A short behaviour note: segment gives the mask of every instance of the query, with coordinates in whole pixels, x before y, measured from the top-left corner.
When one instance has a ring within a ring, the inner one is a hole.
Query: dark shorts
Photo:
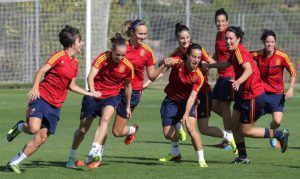
[[[104,99],[97,99],[93,97],[89,96],[84,96],[82,100],[82,106],[81,110],[80,119],[87,118],[94,118],[97,116],[101,117],[102,110],[105,106],[109,106],[109,105],[115,108],[116,109],[119,104],[120,101],[118,96],[109,97]]]
[[[229,77],[225,78],[219,77],[213,89],[213,99],[215,99],[221,101],[227,102],[228,101],[232,101],[234,100],[235,92],[232,87],[232,82],[228,81],[230,80],[234,78],[235,77]]]
[[[267,94],[263,93],[262,94],[253,99],[244,100],[240,97],[237,97],[235,103],[233,107],[234,109],[240,111],[241,114],[240,119],[240,123],[249,124],[255,123],[259,118],[265,114],[266,99],[266,95]]]
[[[283,94],[278,94],[266,93],[267,102],[266,107],[265,109],[266,113],[272,114],[274,112],[282,112],[284,111],[285,95]]]
[[[53,106],[46,101],[42,98],[41,97],[37,99],[29,102],[27,108],[27,117],[28,119],[33,117],[40,118],[42,121],[41,128],[47,128],[49,133],[54,135],[57,125],[58,120],[59,122],[60,112],[61,109],[54,106]]]
[[[163,127],[168,126],[173,126],[177,124],[180,120],[185,112],[186,104],[187,101],[179,102],[175,101],[167,97],[163,100],[160,111],[161,114],[162,124]],[[196,100],[190,112],[189,116],[194,117],[196,117],[196,111],[197,103]]]
[[[197,99],[199,100],[199,103],[197,107],[197,117],[198,119],[205,118],[209,118],[211,116],[212,100],[212,92],[207,92],[205,93],[198,93]]]
[[[121,100],[120,103],[117,108],[117,115],[118,115],[123,118],[126,119],[127,119],[126,102],[125,90],[122,89],[119,94],[120,100]],[[132,113],[134,109],[140,101],[141,97],[141,91],[137,90],[133,90],[132,92],[130,104],[131,111]]]

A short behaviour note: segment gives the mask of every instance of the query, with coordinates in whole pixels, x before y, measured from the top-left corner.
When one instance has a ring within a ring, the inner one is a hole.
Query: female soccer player
[[[204,78],[198,66],[200,62],[202,53],[201,51],[202,49],[200,45],[196,44],[192,44],[187,48],[186,55],[183,59],[179,58],[173,58],[173,64],[171,72],[169,78],[169,82],[164,91],[167,95],[162,103],[161,108],[161,116],[163,129],[163,133],[166,139],[170,140],[171,142],[178,143],[178,137],[176,133],[176,125],[178,122],[185,123],[187,127],[188,132],[191,137],[192,143],[194,148],[197,153],[198,162],[200,167],[207,167],[204,157],[201,138],[195,127],[197,121],[195,117],[195,111],[196,105],[195,100],[200,89],[204,82]],[[172,152],[165,158],[175,160],[180,160],[181,156],[178,150],[174,150],[172,147]],[[159,159],[163,162],[168,160]]]
[[[133,67],[129,60],[125,58],[127,48],[125,39],[118,34],[113,38],[111,40],[113,50],[102,53],[93,61],[91,70],[88,76],[88,81],[89,87],[91,92],[97,91],[102,95],[97,99],[86,96],[85,95],[82,101],[82,105],[79,128],[75,131],[73,141],[72,147],[66,167],[69,168],[75,168],[76,165],[83,165],[84,163],[80,161],[76,162],[76,150],[82,141],[92,122],[97,115],[101,118],[94,136],[94,140],[86,162],[91,169],[100,166],[105,142],[106,140],[108,126],[111,118],[120,102],[119,95],[120,90],[125,83],[124,91],[126,100],[125,105],[127,118],[131,118],[130,104],[131,92],[132,94],[131,81],[134,76],[134,72]]]
[[[260,76],[263,82],[263,83],[267,98],[267,103],[266,112],[272,114],[273,119],[270,124],[270,128],[274,130],[278,129],[281,123],[283,118],[284,102],[289,99],[293,97],[293,92],[296,79],[296,71],[288,55],[283,51],[276,48],[276,34],[271,30],[265,30],[261,37],[262,42],[265,48],[260,50],[251,52],[251,54],[255,61],[256,61],[260,71]],[[290,75],[290,82],[289,87],[285,95],[284,91],[283,72],[284,68],[286,68]],[[276,147],[277,141],[275,138],[270,139],[270,143],[272,147]]]
[[[147,37],[147,27],[144,21],[137,19],[130,23],[126,22],[128,28],[126,32],[129,38],[127,46],[126,58],[133,64],[135,77],[132,82],[132,92],[130,106],[132,112],[140,100],[143,87],[144,77],[144,73],[145,69],[150,80],[155,80],[164,69],[164,65],[161,65],[159,68],[155,69],[155,60],[151,48],[144,43],[144,42]],[[135,138],[138,129],[138,125],[127,126],[128,117],[127,117],[125,93],[122,89],[119,95],[121,99],[120,104],[117,109],[117,114],[113,126],[113,133],[115,137],[119,137],[126,136],[125,140],[125,144],[127,145],[133,142]]]
[[[230,80],[234,79],[235,75],[233,67],[229,66],[228,68],[218,69],[218,79],[213,89],[212,110],[223,118],[223,122],[225,131],[231,134],[231,111],[230,109],[231,103],[234,99],[234,91],[232,88]],[[226,47],[225,36],[226,29],[228,26],[228,15],[226,11],[222,8],[215,11],[215,24],[218,31],[216,36],[215,49],[215,58],[217,62],[225,62],[229,58],[230,54]],[[226,149],[228,144],[227,140],[223,140],[220,144],[214,146]]]
[[[50,134],[54,134],[56,129],[57,123],[59,119],[61,107],[67,96],[68,89],[77,93],[93,97],[97,97],[101,95],[97,92],[88,92],[81,88],[76,83],[76,78],[78,71],[78,61],[74,55],[80,53],[83,43],[78,29],[68,25],[60,31],[59,36],[60,42],[65,49],[54,53],[40,69],[36,73],[32,89],[28,92],[29,100],[27,111],[27,122],[20,121],[7,133],[7,139],[10,143],[16,136],[22,132],[36,136],[33,139],[29,141],[19,153],[8,162],[7,167],[8,170],[18,173],[22,173],[19,167],[19,163],[37,151],[40,146],[45,143]],[[43,75],[45,75],[43,80],[40,82]]]
[[[264,90],[263,84],[261,80],[259,71],[249,51],[242,44],[244,33],[239,27],[230,26],[226,30],[226,34],[225,36],[227,49],[231,52],[230,57],[226,62],[205,65],[206,67],[223,68],[228,67],[232,64],[234,68],[237,80],[231,80],[233,89],[240,92],[235,101],[232,118],[233,124],[233,132],[237,147],[239,156],[232,163],[250,164],[250,161],[247,156],[244,136],[255,138],[272,138],[274,137],[280,141],[281,147],[281,152],[284,153],[287,147],[289,132],[286,130],[277,130],[254,127],[255,122],[265,113],[264,109],[266,102],[266,96]]]

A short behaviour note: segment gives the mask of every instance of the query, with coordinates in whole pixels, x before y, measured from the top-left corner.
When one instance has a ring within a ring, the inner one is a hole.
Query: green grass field
[[[47,142],[35,154],[23,161],[21,167],[24,171],[22,178],[129,178],[197,178],[201,177],[214,178],[296,178],[300,176],[300,125],[299,121],[300,111],[300,93],[295,93],[294,99],[286,103],[284,121],[281,128],[288,128],[291,133],[288,148],[286,154],[281,154],[279,149],[274,149],[270,147],[268,139],[251,139],[247,138],[248,154],[251,161],[251,165],[238,165],[228,164],[235,156],[231,152],[211,147],[211,145],[220,142],[220,139],[203,136],[205,158],[209,167],[204,169],[199,168],[196,161],[196,155],[189,140],[181,144],[180,148],[183,159],[181,163],[160,163],[157,159],[170,152],[170,144],[163,137],[159,110],[164,94],[162,89],[149,89],[144,92],[142,100],[129,123],[139,123],[140,129],[135,142],[127,147],[124,143],[124,138],[115,138],[109,130],[108,138],[103,158],[103,165],[99,168],[93,170],[86,167],[75,169],[69,169],[65,168],[65,163],[67,159],[73,136],[73,132],[79,123],[79,115],[82,96],[70,92],[69,96],[62,109],[61,118],[55,135],[50,136]],[[14,141],[10,143],[6,141],[6,134],[9,128],[13,126],[17,121],[24,118],[27,98],[27,90],[4,90],[0,89],[0,132],[1,136],[0,141],[0,178],[15,178],[19,176],[18,174],[5,172],[6,164],[23,146],[32,136],[23,134],[17,137]],[[95,128],[99,120],[97,118],[78,151],[78,159],[85,160],[91,144]],[[268,127],[271,117],[270,115],[266,115],[255,124],[258,126]],[[221,118],[213,114],[210,120],[211,124],[221,126]]]

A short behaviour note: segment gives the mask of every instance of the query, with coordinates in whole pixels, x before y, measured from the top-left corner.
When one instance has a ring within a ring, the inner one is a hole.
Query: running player
[[[261,40],[264,45],[264,49],[259,50],[251,52],[252,56],[257,63],[257,65],[260,71],[260,76],[263,82],[263,83],[267,98],[267,103],[266,112],[272,114],[273,119],[270,124],[270,128],[274,130],[278,129],[282,121],[283,117],[284,106],[285,100],[291,99],[293,96],[294,87],[296,79],[296,71],[288,55],[283,51],[276,48],[276,35],[274,31],[270,30],[265,30],[261,36]],[[284,68],[286,68],[290,75],[290,81],[289,88],[284,95],[284,91],[283,72]],[[277,141],[276,137],[269,140],[272,147],[276,147]]]
[[[250,161],[247,155],[244,136],[255,138],[272,138],[274,137],[280,141],[281,147],[281,152],[284,153],[287,147],[289,133],[288,130],[277,130],[254,127],[255,121],[265,114],[264,108],[266,104],[266,97],[263,84],[261,80],[259,71],[249,51],[242,44],[244,33],[239,27],[230,26],[226,30],[226,36],[225,36],[227,48],[231,53],[227,62],[211,64],[205,66],[209,68],[223,68],[228,67],[232,64],[234,68],[237,80],[231,80],[233,89],[240,92],[235,101],[232,118],[233,124],[233,132],[237,147],[239,156],[232,163],[250,164]]]
[[[78,29],[68,25],[60,31],[59,36],[60,43],[63,45],[64,49],[53,54],[41,68],[37,71],[32,89],[28,92],[29,100],[27,111],[26,122],[20,121],[11,129],[9,131],[7,135],[7,139],[10,143],[16,136],[22,132],[36,136],[33,139],[29,141],[19,153],[8,162],[7,167],[8,170],[18,173],[22,173],[19,167],[19,163],[37,151],[40,146],[45,143],[50,135],[55,133],[56,128],[60,115],[60,111],[63,103],[67,97],[68,89],[77,93],[92,97],[97,97],[101,95],[97,92],[88,92],[81,88],[76,83],[76,78],[78,71],[78,61],[74,55],[80,53],[83,43]],[[40,82],[43,75],[45,75],[43,80]]]
[[[179,152],[176,147],[178,143],[178,136],[176,133],[176,125],[178,122],[185,123],[187,127],[188,132],[191,137],[192,143],[197,155],[198,162],[200,167],[207,167],[204,157],[201,138],[195,126],[197,122],[195,116],[195,112],[196,104],[195,100],[200,89],[204,81],[203,75],[198,67],[200,62],[202,53],[201,51],[202,49],[200,45],[196,44],[192,44],[187,48],[186,55],[183,59],[179,58],[173,58],[173,64],[170,74],[169,78],[169,82],[165,89],[165,92],[167,95],[162,103],[161,108],[161,116],[163,129],[163,133],[166,139],[170,140],[172,144],[172,151],[166,158],[158,159],[162,162],[173,160],[180,160],[181,156]]]
[[[223,118],[223,122],[224,128],[226,132],[231,133],[231,111],[230,109],[231,103],[234,99],[234,91],[232,88],[230,80],[234,79],[235,75],[233,67],[229,66],[228,68],[218,69],[218,78],[213,90],[212,110]],[[215,49],[215,58],[217,62],[225,62],[229,58],[230,54],[226,47],[225,36],[226,29],[228,26],[228,14],[222,7],[215,12],[215,24],[218,31],[216,36]],[[220,144],[216,144],[215,146],[220,148],[229,149],[227,140],[223,140]]]
[[[101,93],[101,96],[97,99],[86,96],[85,95],[82,101],[82,105],[79,128],[75,131],[73,141],[72,147],[66,167],[69,168],[74,168],[79,165],[84,165],[84,163],[80,160],[76,162],[77,149],[82,141],[86,133],[89,129],[93,120],[97,115],[101,118],[94,136],[94,140],[86,162],[91,169],[100,166],[105,143],[107,135],[107,131],[110,120],[120,102],[119,96],[120,89],[125,85],[126,111],[127,118],[131,118],[130,105],[130,100],[132,91],[131,84],[134,74],[133,66],[125,57],[127,47],[125,39],[118,34],[113,38],[111,40],[113,50],[102,53],[97,57],[95,59],[92,64],[92,68],[88,76],[88,81],[89,87],[92,92],[96,91]]]

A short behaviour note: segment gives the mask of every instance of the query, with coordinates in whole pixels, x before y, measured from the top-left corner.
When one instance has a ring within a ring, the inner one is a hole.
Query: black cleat
[[[10,142],[17,136],[21,133],[18,129],[18,125],[21,123],[25,123],[24,122],[23,120],[20,120],[16,125],[11,128],[7,134],[7,140]]]
[[[283,135],[282,136],[279,140],[281,147],[281,153],[284,153],[286,151],[288,144],[289,131],[286,129],[283,130]]]
[[[229,163],[234,164],[250,164],[250,161],[248,157],[244,158],[238,157],[231,162]]]

